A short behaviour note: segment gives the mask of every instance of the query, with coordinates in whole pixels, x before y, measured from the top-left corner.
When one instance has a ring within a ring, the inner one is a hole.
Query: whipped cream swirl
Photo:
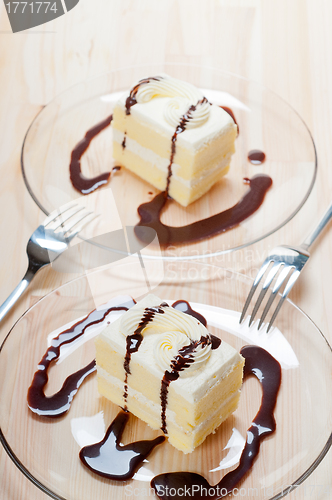
[[[166,97],[172,97],[165,106],[164,111],[164,119],[174,128],[178,126],[184,114],[193,106],[195,108],[190,111],[189,119],[186,123],[186,129],[196,128],[202,125],[208,120],[210,112],[210,104],[200,91],[194,86],[188,83],[171,77],[167,75],[163,75],[149,79],[138,87],[135,97],[138,103],[145,103],[150,101],[155,98]]]
[[[206,363],[210,356],[212,345],[210,334],[203,324],[191,316],[173,308],[165,305],[157,305],[159,306],[144,308],[134,308],[127,312],[122,318],[120,327],[122,334],[126,337],[133,334],[139,329],[143,337],[153,334],[159,336],[154,345],[154,357],[157,364],[164,371],[173,369],[174,361],[179,356],[188,348],[190,352],[184,357],[189,360],[185,365],[185,369],[181,371],[181,376],[185,376],[189,375],[194,371],[202,367]]]

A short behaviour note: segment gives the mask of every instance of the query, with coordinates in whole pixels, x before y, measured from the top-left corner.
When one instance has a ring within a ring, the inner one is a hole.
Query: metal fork
[[[83,207],[74,202],[67,205],[60,211],[59,209],[53,211],[33,233],[30,238],[27,245],[27,253],[29,262],[27,272],[21,281],[14,290],[0,307],[0,321],[2,320],[26,289],[37,272],[43,267],[51,263],[56,259],[67,249],[69,244],[72,240],[83,228],[87,224],[93,220],[96,216],[93,212],[89,212]]]
[[[282,285],[286,283],[280,299],[268,325],[267,332],[269,332],[283,303],[299,276],[310,256],[308,250],[313,243],[332,217],[332,202],[316,227],[307,237],[301,245],[295,247],[283,245],[274,248],[271,253],[265,260],[257,274],[244,305],[240,319],[240,324],[244,320],[248,307],[255,292],[265,273],[269,270],[262,288],[253,309],[249,322],[250,327],[253,323],[258,310],[273,280],[276,279],[270,295],[264,309],[258,325],[258,330],[260,329]]]

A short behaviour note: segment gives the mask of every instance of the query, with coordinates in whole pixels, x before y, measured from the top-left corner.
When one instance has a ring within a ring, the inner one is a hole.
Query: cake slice
[[[242,380],[244,359],[234,348],[210,334],[203,324],[195,318],[168,305],[155,295],[149,295],[137,304],[116,321],[106,327],[96,340],[96,357],[99,392],[108,399],[132,413],[155,429],[162,429],[174,447],[186,453],[193,451],[211,433],[237,408]]]
[[[231,116],[221,107],[209,103],[199,90],[191,84],[172,78],[168,74],[144,79],[137,83],[130,92],[123,95],[115,105],[112,124],[113,132],[113,155],[116,161],[171,197],[183,206],[187,206],[207,192],[210,188],[228,172],[231,158],[235,150],[234,142],[237,135],[237,128]]]

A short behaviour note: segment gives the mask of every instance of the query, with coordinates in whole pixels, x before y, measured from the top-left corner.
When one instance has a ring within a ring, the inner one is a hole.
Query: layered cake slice
[[[140,81],[116,103],[113,114],[113,155],[116,161],[171,197],[183,206],[187,206],[207,192],[210,188],[228,172],[231,157],[235,150],[234,142],[237,135],[237,128],[231,116],[221,107],[209,103],[200,91],[191,84],[173,78],[167,75],[162,75],[144,79]]]
[[[237,408],[242,380],[244,359],[234,348],[209,333],[205,326],[197,319],[168,305],[159,298],[150,294],[116,321],[106,327],[96,340],[96,357],[99,392],[108,399],[132,413],[155,429],[161,429],[168,437],[170,443],[176,448],[186,453],[193,451],[211,433]]]

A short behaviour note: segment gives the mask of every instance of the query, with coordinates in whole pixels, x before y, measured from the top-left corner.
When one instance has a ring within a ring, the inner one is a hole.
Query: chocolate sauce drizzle
[[[230,115],[234,122],[237,126],[238,136],[239,134],[239,126],[234,114],[231,108],[224,106],[219,106],[223,109]]]
[[[160,216],[167,200],[165,196],[165,192],[161,192],[150,201],[139,206],[138,213],[140,217],[140,221],[135,228],[135,233],[139,239],[144,240],[144,235],[139,230],[139,226],[149,227],[155,230],[161,245],[168,245],[194,242],[226,231],[236,226],[255,212],[261,205],[267,191],[272,186],[272,179],[268,176],[264,174],[258,174],[249,179],[245,179],[245,183],[249,184],[249,188],[240,201],[230,208],[217,214],[202,220],[180,227],[167,226],[161,222]]]
[[[185,131],[187,122],[192,118],[192,113],[196,110],[198,106],[209,101],[204,97],[195,105],[191,105],[185,114],[181,116],[180,122],[176,128],[171,140],[171,149],[170,162],[168,166],[168,172],[166,182],[166,188],[164,194],[165,197],[167,198],[169,190],[170,182],[172,174],[172,167],[176,150],[176,144],[177,138],[179,134]]]
[[[120,444],[122,435],[129,418],[129,414],[122,411],[117,416],[109,427],[102,441],[98,443],[84,447],[80,451],[79,456],[83,464],[95,473],[105,478],[120,481],[124,481],[132,478],[138,468],[156,446],[165,441],[165,436],[160,436],[152,440],[143,440],[124,445]]]
[[[192,308],[188,302],[184,300],[178,300],[172,304],[172,307],[184,313],[192,316],[202,323],[205,327],[207,326],[207,322],[205,317],[198,312],[193,309]],[[212,343],[212,350],[217,349],[221,343],[221,339],[217,337],[214,335],[210,334],[210,338]]]
[[[161,384],[160,398],[161,400],[161,424],[162,422],[161,430],[167,435],[166,413],[168,393],[168,389],[171,381],[176,380],[179,376],[181,371],[188,367],[192,363],[194,362],[194,353],[199,346],[205,347],[204,346],[210,343],[212,350],[217,349],[221,343],[221,341],[218,337],[211,335],[208,337],[202,336],[199,341],[191,341],[189,345],[180,349],[177,355],[171,362],[170,367],[172,371],[165,371]],[[193,309],[187,301],[183,300],[178,300],[172,304],[172,307],[180,311],[193,317],[203,324],[206,328],[207,324],[205,317]]]
[[[129,96],[126,100],[125,106],[126,108],[126,115],[130,115],[131,111],[131,107],[136,104],[137,104],[136,96],[138,91],[141,86],[142,85],[150,83],[150,81],[159,81],[164,78],[160,76],[156,76],[154,77],[150,77],[142,79],[131,89]]]
[[[155,490],[159,498],[179,500],[183,498],[183,492],[185,487],[191,494],[195,485],[194,493],[189,496],[194,499],[208,498],[206,493],[210,488],[214,489],[215,494],[208,497],[212,500],[217,500],[229,495],[251,468],[258,454],[261,441],[275,431],[276,425],[273,412],[275,408],[277,396],[281,381],[281,368],[279,363],[265,350],[257,346],[246,346],[242,348],[241,353],[245,359],[244,378],[253,375],[261,382],[263,392],[261,406],[250,427],[247,432],[247,440],[237,468],[226,474],[216,486],[212,487],[204,477],[196,473],[184,472],[165,473],[154,477],[150,484]]]
[[[121,146],[122,144],[122,147],[123,151],[126,147],[126,133],[125,131],[124,136]]]
[[[265,160],[266,156],[264,152],[260,150],[255,149],[248,152],[248,159],[250,162],[251,163],[255,165],[261,165]]]
[[[81,171],[81,158],[88,148],[91,142],[99,133],[110,125],[113,116],[111,115],[87,131],[84,138],[76,145],[71,154],[70,171],[70,179],[74,188],[82,194],[89,194],[104,184],[108,182],[110,176],[110,172],[103,173],[90,179],[84,176]]]
[[[178,379],[180,375],[180,372],[187,368],[195,361],[194,354],[199,346],[203,347],[208,344],[211,344],[212,349],[214,348],[210,336],[202,336],[199,340],[191,341],[188,345],[181,348],[171,362],[170,367],[171,371],[166,370],[161,383],[160,400],[161,398],[161,430],[167,435],[166,415],[166,411],[168,395],[168,389],[171,382]],[[220,345],[220,341],[218,345]]]
[[[205,327],[207,326],[207,322],[205,317],[196,311],[192,309],[192,308],[188,302],[184,300],[178,300],[172,304],[172,307],[178,310],[195,318],[202,323]]]
[[[130,362],[132,353],[137,352],[140,346],[143,339],[142,332],[147,325],[154,319],[156,313],[160,314],[164,314],[163,310],[159,305],[154,307],[149,307],[145,308],[142,319],[133,334],[126,337],[126,352],[124,362],[125,377],[124,384],[124,391],[123,398],[125,403],[124,410],[127,411],[127,407],[126,404],[128,396],[128,375],[130,375]],[[161,306],[167,306],[167,303],[162,303]]]
[[[51,396],[46,396],[44,390],[48,381],[48,370],[51,364],[59,358],[60,354],[60,347],[74,341],[83,335],[88,327],[103,321],[107,315],[113,311],[128,310],[128,307],[120,306],[106,309],[94,310],[82,320],[76,323],[71,327],[61,333],[51,341],[51,345],[47,350],[39,364],[27,393],[27,398],[29,409],[40,416],[55,417],[60,417],[69,410],[74,397],[84,380],[92,373],[96,370],[95,363],[95,359],[85,367],[72,374],[66,378],[61,389],[56,393]]]

